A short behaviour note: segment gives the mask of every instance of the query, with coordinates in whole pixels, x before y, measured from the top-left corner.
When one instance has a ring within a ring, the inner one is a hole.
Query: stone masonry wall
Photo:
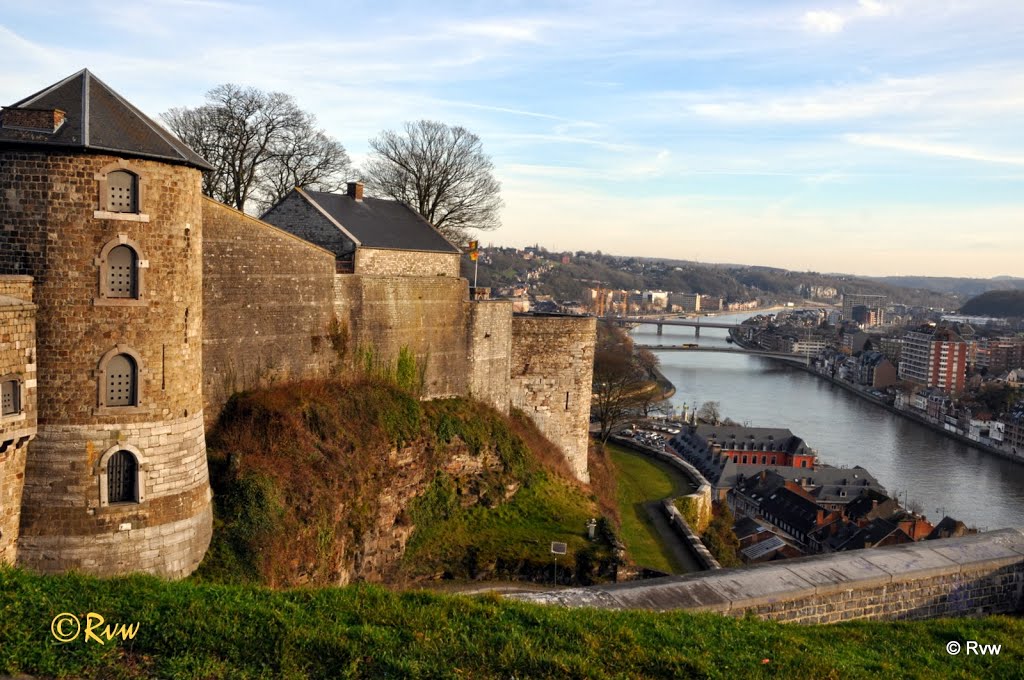
[[[504,300],[466,302],[469,308],[469,355],[467,364],[469,375],[469,394],[474,398],[490,405],[503,413],[508,413],[510,399],[510,373],[512,330],[512,302]]]
[[[348,331],[349,356],[370,353],[377,364],[395,363],[403,346],[407,347],[416,357],[418,366],[423,367],[423,397],[436,398],[467,395],[469,387],[468,344],[468,284],[464,279],[447,277],[368,276],[340,274],[336,278],[334,311],[340,322]]]
[[[546,437],[562,449],[576,477],[582,481],[589,482],[587,459],[589,418],[591,402],[593,363],[596,338],[596,320],[591,317],[550,317],[525,315],[512,317],[512,350],[510,395],[512,406],[521,409],[535,422]]]
[[[265,213],[261,219],[297,236],[311,243],[316,244],[332,252],[338,256],[352,253],[356,245],[330,220],[297,191],[293,191],[284,199]]]
[[[1024,603],[1024,531],[1015,528],[964,537],[912,543],[891,547],[834,553],[737,569],[538,594],[517,595],[512,597],[540,603],[620,609],[675,610],[714,612],[736,617],[752,614],[764,619],[801,623],[828,623],[857,619],[916,619],[945,616],[973,616],[1020,612]]]
[[[355,261],[355,274],[397,277],[402,276],[425,277],[441,276],[457,278],[460,276],[460,253],[396,250],[377,248],[360,247],[356,250]]]
[[[325,376],[337,359],[328,336],[333,316],[335,258],[331,252],[212,200],[203,199],[204,244],[203,257],[203,387],[204,407],[208,424],[213,423],[231,393],[271,382]]]
[[[42,428],[30,448],[18,556],[19,562],[44,573],[75,569],[104,575],[132,571],[146,571],[172,578],[183,576],[195,569],[209,545],[211,492],[208,482],[203,415],[201,408],[187,417],[143,423],[51,426]],[[101,488],[106,476],[100,461],[105,452],[128,447],[133,448],[140,462],[140,503],[101,504]]]
[[[0,379],[15,377],[19,382],[20,412],[0,417],[0,564],[14,562],[19,529],[27,445],[36,432],[35,308],[33,304],[0,293]],[[0,290],[7,290],[5,277],[0,277]]]
[[[33,298],[33,278],[30,276],[18,275],[0,275],[0,295],[14,297],[26,302],[32,302]]]
[[[209,492],[202,425],[202,254],[201,172],[189,167],[109,155],[0,149],[0,275],[33,275],[37,325],[38,433],[27,456],[18,556],[19,564],[42,570],[54,570],[54,557],[94,573],[107,573],[118,560],[164,575],[182,575],[181,566],[195,563],[175,546],[187,544],[192,557],[205,551],[210,519]],[[105,472],[101,457],[115,446],[131,451],[142,464],[143,496],[138,503],[101,504],[100,491]],[[100,296],[101,252],[123,242],[138,253],[139,299],[108,299]],[[138,357],[137,405],[105,408],[100,399],[102,357],[129,350]],[[140,185],[138,214],[102,212],[99,192],[106,173],[116,169],[134,172]],[[131,534],[141,529],[150,534],[144,548]]]

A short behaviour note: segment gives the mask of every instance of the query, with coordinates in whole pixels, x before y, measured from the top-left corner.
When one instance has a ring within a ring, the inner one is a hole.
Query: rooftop
[[[298,189],[299,193],[317,207],[354,240],[356,244],[362,247],[452,253],[461,252],[424,218],[403,203],[392,200],[366,197],[358,199],[350,195]]]
[[[203,170],[213,169],[209,163],[157,123],[144,114],[86,69],[72,75],[3,109],[0,127],[0,146],[20,145],[113,153],[119,155],[151,159],[186,165]]]

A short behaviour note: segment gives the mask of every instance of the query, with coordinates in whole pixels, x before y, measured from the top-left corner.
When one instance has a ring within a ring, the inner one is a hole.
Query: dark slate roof
[[[158,160],[191,166],[203,170],[211,170],[212,166],[168,131],[144,114],[86,69],[84,69],[6,108],[11,109],[59,109],[65,112],[64,122],[55,132],[50,133],[0,127],[0,145],[16,144],[113,153],[120,155]]]
[[[883,493],[873,488],[867,488],[859,496],[847,504],[845,510],[846,516],[851,519],[873,519],[877,517],[888,518],[896,508],[893,500]]]
[[[302,190],[303,194],[353,237],[357,244],[364,247],[454,253],[462,252],[448,241],[425,219],[409,207],[398,201],[365,197],[358,201],[346,194]]]
[[[892,543],[914,542],[911,538],[895,524],[884,519],[876,518],[863,527],[837,548],[839,550],[859,550],[874,546],[884,539],[896,534]]]
[[[719,425],[698,425],[695,430],[695,436],[708,443],[718,443],[726,450],[779,451],[791,454],[812,454],[802,439],[796,436],[788,429]]]

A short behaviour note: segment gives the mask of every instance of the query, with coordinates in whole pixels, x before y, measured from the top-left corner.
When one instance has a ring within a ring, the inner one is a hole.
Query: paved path
[[[702,572],[702,568],[688,546],[670,526],[663,509],[661,500],[645,502],[644,508],[651,520],[654,528],[660,537],[662,545],[670,552],[674,561],[680,566],[683,573]]]

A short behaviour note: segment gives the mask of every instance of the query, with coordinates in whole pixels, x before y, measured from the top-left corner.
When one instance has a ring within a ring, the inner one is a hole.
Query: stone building
[[[231,393],[270,382],[324,376],[345,370],[340,349],[359,349],[383,363],[395,362],[403,352],[416,357],[425,398],[471,395],[504,412],[520,407],[563,452],[578,478],[587,481],[586,454],[595,322],[591,317],[514,317],[510,301],[470,299],[468,282],[459,276],[460,252],[421,217],[400,203],[363,196],[357,183],[343,196],[296,189],[260,221],[201,195],[201,174],[209,164],[85,69],[1,111],[0,116],[0,381],[3,397],[0,433],[0,558],[43,571],[79,570],[99,574],[145,571],[173,578],[193,572],[209,544],[212,521],[204,435]]]
[[[26,415],[34,411],[39,423],[25,459],[17,563],[45,572],[73,569],[97,573],[147,571],[175,578],[192,572],[202,558],[210,538],[212,518],[203,429],[201,341],[197,333],[202,317],[202,259],[201,173],[208,164],[84,69],[0,112],[0,275],[31,277],[31,299],[35,306],[36,335],[33,361],[25,363],[19,378],[27,389],[21,407]]]

